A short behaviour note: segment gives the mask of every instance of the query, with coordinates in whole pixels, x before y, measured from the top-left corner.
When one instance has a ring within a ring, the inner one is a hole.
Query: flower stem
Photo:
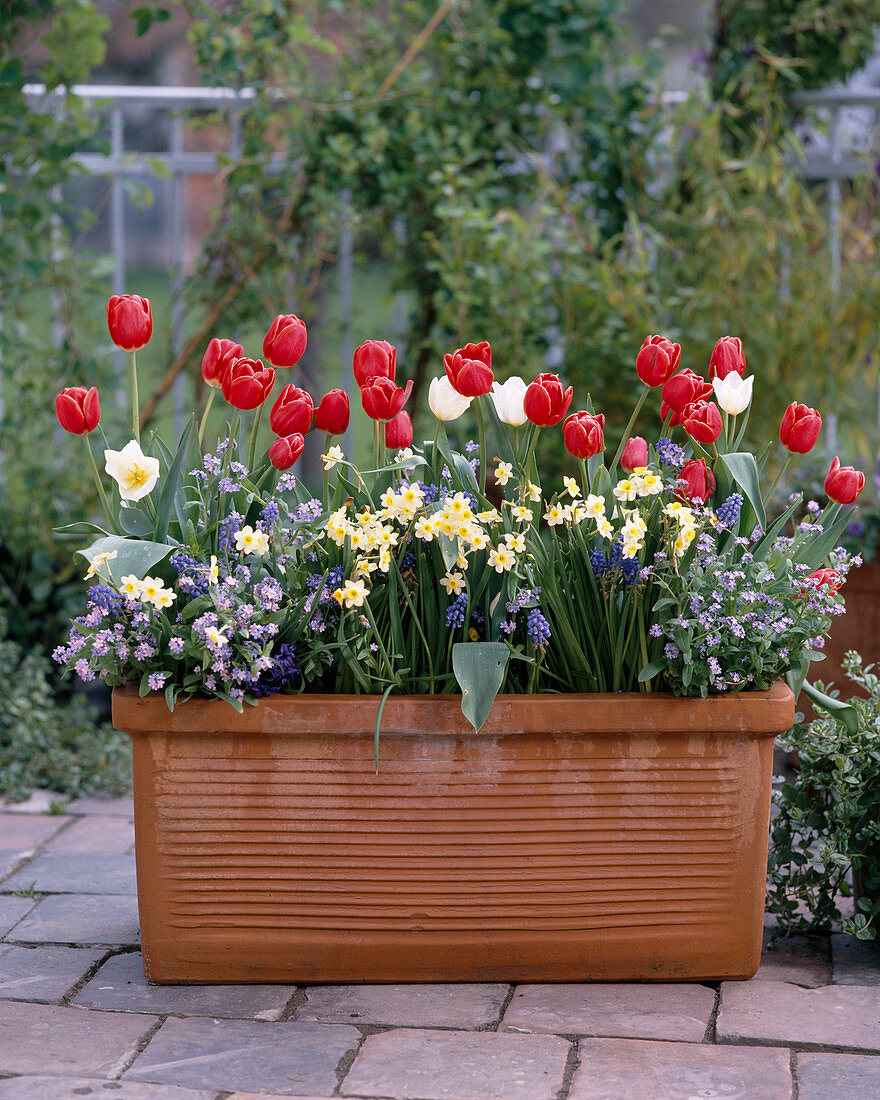
[[[87,433],[82,436],[88,457],[89,462],[102,506],[109,521],[112,530],[116,532],[118,529],[105,493],[89,440]]]
[[[644,385],[642,393],[635,407],[621,438],[617,451],[614,456],[610,468],[612,472],[616,469],[623,451],[626,441],[630,436],[637,419],[638,415],[642,408],[652,387]]]
[[[324,466],[322,484],[322,501],[325,511],[329,506],[329,469],[325,462],[321,464]],[[330,447],[331,433],[327,432],[325,436],[325,445],[324,454],[328,454]]]
[[[258,407],[253,421],[247,463],[249,474],[253,469],[256,454],[257,440],[265,402],[264,400]]]
[[[212,407],[216,394],[216,388],[212,386],[210,390],[206,404],[202,416],[198,434],[198,442],[201,451],[205,431],[210,411]]]
[[[131,406],[132,432],[133,437],[138,444],[140,444],[139,418],[139,406],[138,383],[136,360],[136,351],[130,351],[130,372]]]
[[[773,493],[790,463],[793,457],[793,452],[788,452],[785,459],[774,480],[767,492],[764,498],[764,502],[765,506],[769,504],[772,497]]]
[[[482,406],[482,400],[479,395],[475,400],[478,434],[479,456],[479,469],[480,473],[479,482],[479,486],[482,497],[485,498],[486,492],[486,485],[487,463],[485,449],[485,433],[484,416]]]

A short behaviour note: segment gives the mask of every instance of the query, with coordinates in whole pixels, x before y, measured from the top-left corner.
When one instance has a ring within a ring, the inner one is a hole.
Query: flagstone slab
[[[696,984],[573,983],[569,984],[539,984],[518,986],[502,1020],[501,1028],[531,1033],[677,1040],[699,1042],[704,1038],[715,1004],[715,992],[707,987]]]
[[[96,894],[101,895],[137,895],[134,855],[51,853],[41,855],[3,883],[1,889],[6,892],[33,887],[40,893]]]
[[[737,1100],[791,1100],[792,1088],[789,1052],[778,1048],[726,1047],[706,1044],[610,1039],[584,1039],[579,1044],[580,1064],[572,1079],[569,1100],[660,1100],[695,1100],[699,1097],[728,1097]]]
[[[178,1087],[169,1093],[167,1086],[145,1083],[110,1081],[93,1078],[77,1077],[21,1076],[0,1080],[0,1100],[104,1100],[216,1100],[217,1090],[196,1090]],[[266,1096],[261,1100],[272,1100]]]
[[[72,1004],[100,1010],[137,1012],[209,1017],[277,1020],[295,991],[295,986],[269,985],[151,985],[144,976],[142,954],[137,952],[112,956],[73,999]]]
[[[434,1031],[418,1029],[397,1029],[367,1037],[341,1087],[341,1095],[372,1098],[393,1097],[397,1100],[532,1100],[554,1100],[562,1086],[571,1044],[558,1036],[481,1032]]]
[[[342,1058],[357,1047],[362,1037],[356,1028],[340,1025],[290,1022],[260,1023],[254,1021],[170,1018],[162,1026],[122,1079],[232,1091],[273,1092],[285,1095],[332,1095],[337,1083],[336,1068]],[[113,1013],[106,1013],[113,1018],[132,1019]]]
[[[295,1019],[367,1025],[471,1029],[497,1023],[510,988],[507,984],[469,984],[421,984],[312,986],[305,989],[307,1001],[296,1009]]]
[[[0,937],[5,936],[12,931],[15,927],[37,904],[36,899],[29,897],[5,896],[0,894]]]
[[[34,855],[33,850],[22,850],[16,849],[10,850],[4,849],[0,849],[0,880],[6,879],[14,873],[20,866],[25,861],[29,859]],[[0,890],[6,890],[7,886],[3,882],[0,886]]]
[[[139,921],[136,897],[123,895],[87,895],[61,894],[44,898],[14,929],[14,934],[8,938],[25,943],[62,943],[76,945],[101,944],[120,946],[137,946],[139,942]]]
[[[134,829],[132,821],[124,817],[90,816],[74,819],[73,823],[50,839],[44,846],[44,851],[50,853],[97,853],[111,855],[121,855],[130,851],[134,843]]]
[[[833,983],[843,985],[880,986],[880,944],[876,941],[864,941],[850,935],[836,934],[831,936],[831,944],[833,963]]]
[[[817,987],[831,983],[831,950],[828,936],[793,935],[779,942],[772,948],[768,948],[767,943],[773,932],[767,928],[764,933],[764,945],[759,968],[753,980],[766,980],[781,981],[808,987]]]
[[[121,1069],[132,1056],[139,1042],[157,1021],[154,1017],[85,1012],[74,1008],[0,1000],[0,1074],[82,1074],[88,1076],[109,1076]]]
[[[71,817],[52,815],[39,815],[5,812],[0,812],[0,849],[34,849],[45,843],[71,821]]]
[[[864,1055],[810,1052],[797,1054],[795,1071],[798,1084],[798,1100],[867,1100],[872,1097],[880,1097],[880,1058]]]
[[[716,1029],[718,1042],[758,1041],[763,1043],[862,1050],[880,1053],[880,988],[833,985],[811,990],[784,982],[764,981],[760,982],[724,982],[721,986],[721,1000]]]
[[[103,949],[72,948],[63,946],[41,947],[22,947],[11,945],[0,945],[0,998],[35,1002],[58,1000],[79,981],[106,953]]]
[[[43,789],[34,789],[28,799],[18,802],[0,800],[0,810],[11,813],[48,815],[55,816],[53,808],[60,805],[66,806],[69,798],[65,795],[54,791]]]
[[[67,809],[67,813],[81,815],[118,816],[132,818],[134,813],[133,797],[129,795],[118,797],[99,794],[77,799],[70,803]]]

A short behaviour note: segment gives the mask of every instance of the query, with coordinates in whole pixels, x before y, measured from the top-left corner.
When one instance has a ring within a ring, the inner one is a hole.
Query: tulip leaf
[[[492,425],[500,460],[511,463],[515,463],[515,454],[509,438],[498,415],[494,400],[493,401],[491,394],[486,396],[483,407],[488,419]],[[485,458],[488,469],[489,458]]]
[[[174,550],[175,546],[139,539],[129,539],[119,536],[112,535],[97,540],[87,548],[75,552],[85,558],[91,564],[99,554],[114,554],[99,568],[104,577],[109,576],[114,583],[119,585],[123,576],[133,574],[140,579],[154,566]]]
[[[109,533],[105,529],[95,524],[85,521],[79,521],[53,529],[53,533],[61,536],[70,537],[79,535],[100,534],[108,537]]]
[[[766,528],[766,515],[761,495],[757,464],[753,455],[748,452],[735,452],[719,456],[718,464],[724,468],[731,478],[739,487],[754,511],[758,523],[762,531]]]
[[[177,452],[168,470],[158,503],[153,537],[157,542],[167,539],[169,523],[177,494],[181,486],[183,475],[183,467],[191,448],[196,429],[196,419],[194,414],[190,419],[180,441]]]
[[[119,512],[119,524],[123,531],[130,535],[140,538],[146,538],[153,532],[154,526],[153,520],[141,509],[134,507],[128,507],[122,506]]]
[[[482,727],[489,715],[493,703],[504,678],[509,656],[509,646],[500,642],[463,642],[453,645],[452,656],[453,670],[462,692],[461,710],[476,732]]]
[[[474,493],[478,492],[477,480],[469,461],[462,455],[451,451],[445,433],[441,433],[438,439],[438,447],[451,473],[456,474],[461,485]]]

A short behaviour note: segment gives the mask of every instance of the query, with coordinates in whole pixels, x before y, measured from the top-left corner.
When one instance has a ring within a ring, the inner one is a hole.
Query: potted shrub
[[[374,425],[372,466],[359,471],[334,442],[349,424],[349,398],[334,390],[320,401],[288,384],[271,405],[272,446],[258,456],[257,430],[276,377],[303,353],[306,326],[288,314],[275,319],[263,345],[268,368],[230,341],[211,341],[201,369],[231,407],[228,432],[205,454],[194,420],[173,453],[156,438],[142,451],[133,398],[133,438],[121,451],[105,450],[107,522],[83,554],[97,583],[58,658],[85,677],[100,675],[114,686],[114,722],[132,735],[140,910],[146,971],[157,981],[730,978],[754,973],[760,954],[772,737],[789,726],[812,644],[828,627],[848,561],[834,546],[864,478],[835,460],[828,478],[829,506],[817,522],[790,528],[793,509],[767,523],[758,461],[741,448],[752,388],[738,339],[719,340],[706,380],[680,367],[680,347],[649,336],[635,359],[639,397],[617,453],[606,462],[602,413],[571,409],[573,395],[554,374],[496,382],[488,343],[470,344],[447,356],[427,398],[437,423],[431,440],[415,445],[392,345],[368,340],[353,355],[361,406]],[[105,492],[88,440],[99,419],[97,393],[80,388],[59,395],[56,411],[64,428],[84,436],[94,475]],[[561,485],[542,486],[535,449],[543,431],[561,431],[574,468]],[[147,338],[148,302],[111,299],[110,334],[129,349]],[[322,495],[314,498],[290,472],[313,425],[324,438]],[[816,412],[794,402],[783,418],[781,437],[790,450],[811,448],[822,423]],[[631,433],[648,399],[658,402],[664,428],[656,446]],[[450,447],[445,425],[469,412],[479,439],[462,454]],[[241,411],[252,416],[249,442],[237,449]],[[485,494],[490,472],[504,496],[497,508]]]

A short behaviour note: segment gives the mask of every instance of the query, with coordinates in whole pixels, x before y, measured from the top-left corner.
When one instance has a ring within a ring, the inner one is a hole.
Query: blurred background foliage
[[[372,329],[378,297],[402,290],[407,312],[398,373],[416,380],[414,407],[423,417],[427,382],[439,372],[442,354],[467,340],[490,340],[499,378],[554,369],[608,417],[610,446],[631,408],[635,353],[646,333],[659,331],[683,343],[683,364],[701,372],[718,335],[741,335],[758,385],[750,432],[756,446],[775,437],[782,408],[795,399],[838,414],[838,451],[844,461],[874,460],[880,282],[876,180],[868,161],[863,179],[845,185],[840,220],[843,260],[840,293],[830,292],[828,222],[824,187],[804,179],[796,125],[804,114],[790,93],[847,78],[873,50],[880,0],[787,0],[779,4],[718,0],[712,12],[707,71],[684,98],[663,97],[663,51],[634,44],[616,0],[408,0],[393,4],[326,0],[156,0],[150,3],[115,3],[132,15],[146,49],[159,22],[185,13],[194,61],[204,84],[255,89],[242,121],[240,155],[223,159],[225,189],[197,264],[184,289],[192,352],[182,364],[196,401],[201,353],[210,336],[262,331],[278,311],[296,310],[330,356],[310,372],[315,394],[340,382],[336,271],[343,224],[352,230],[355,253],[354,341],[389,335]],[[50,648],[81,593],[78,572],[51,529],[92,509],[82,458],[55,426],[51,400],[63,385],[98,384],[110,428],[123,423],[104,316],[111,264],[83,244],[101,201],[84,208],[76,203],[76,149],[104,150],[107,135],[69,86],[89,79],[102,62],[109,22],[99,0],[9,0],[0,12],[0,365],[4,403],[0,431],[0,582],[9,611],[7,630],[24,646]],[[63,90],[57,101],[38,104],[23,95],[26,78]],[[172,360],[157,318],[152,382]],[[221,131],[221,118],[201,117],[204,134]],[[639,427],[650,438],[659,425],[651,410]],[[560,460],[547,439],[546,465]]]

